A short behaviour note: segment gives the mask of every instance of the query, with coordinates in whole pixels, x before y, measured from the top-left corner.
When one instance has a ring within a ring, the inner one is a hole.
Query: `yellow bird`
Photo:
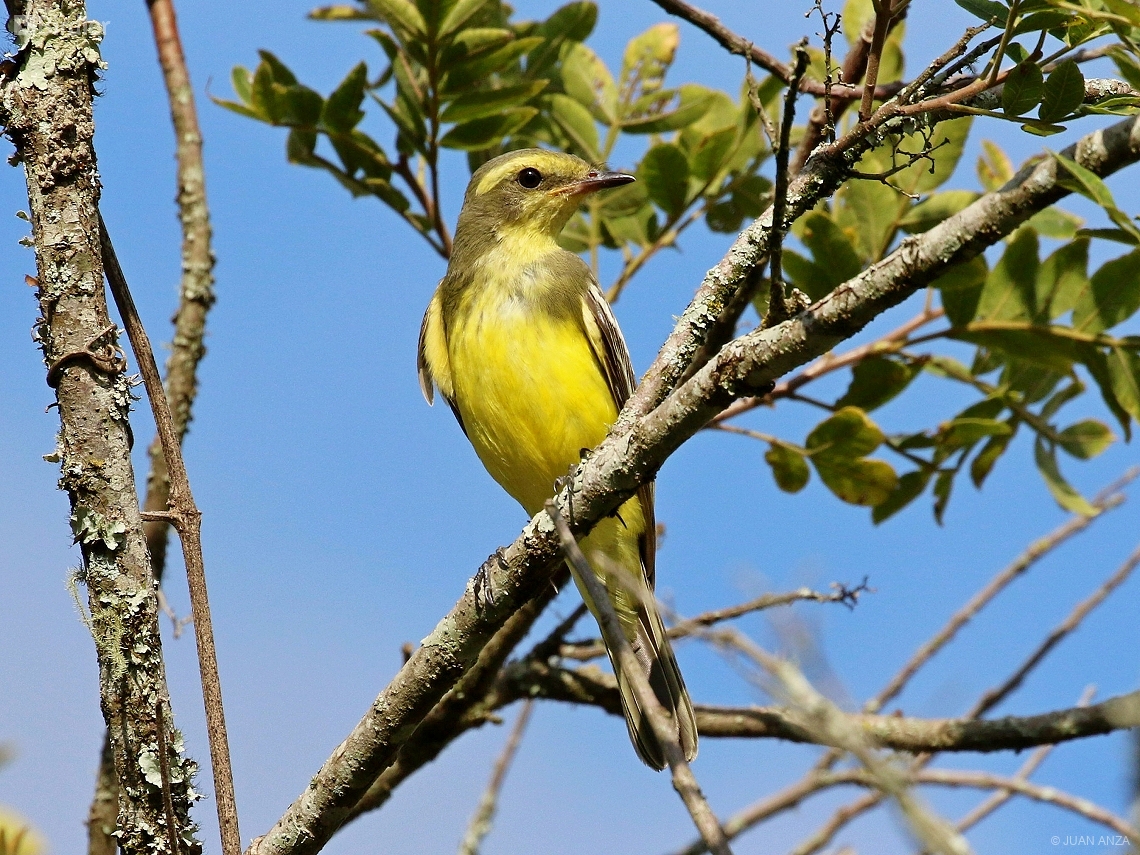
[[[633,176],[600,170],[571,155],[528,148],[496,157],[474,172],[465,195],[448,268],[427,309],[419,338],[418,368],[421,387],[430,405],[438,387],[490,475],[533,516],[554,493],[554,482],[579,462],[581,452],[601,443],[636,383],[625,341],[589,267],[578,256],[560,248],[555,239],[587,194],[633,182]],[[669,712],[688,760],[697,752],[697,731],[691,703],[652,596],[656,544],[652,483],[625,502],[614,516],[601,520],[581,545],[611,599],[623,629],[662,706]],[[665,768],[665,755],[628,682],[611,654],[630,737],[641,759],[655,769]],[[582,582],[575,579],[589,609],[598,614]]]

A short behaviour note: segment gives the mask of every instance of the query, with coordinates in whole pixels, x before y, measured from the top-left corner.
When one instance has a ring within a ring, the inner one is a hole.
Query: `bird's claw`
[[[488,605],[493,606],[495,598],[490,573],[492,562],[497,563],[498,567],[504,571],[508,569],[508,565],[504,549],[500,546],[480,567],[473,580],[473,589],[477,603],[481,599]]]

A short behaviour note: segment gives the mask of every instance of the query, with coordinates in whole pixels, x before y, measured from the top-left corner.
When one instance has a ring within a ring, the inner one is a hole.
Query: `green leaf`
[[[1035,442],[1035,462],[1050,492],[1061,507],[1071,512],[1093,517],[1098,511],[1077,491],[1066,481],[1060,472],[1056,459],[1055,448],[1050,446],[1039,436]]]
[[[1036,281],[1038,266],[1038,239],[1034,230],[1022,228],[1016,231],[998,263],[990,273],[981,294],[977,310],[977,318],[991,320],[1027,320],[1036,317]]]
[[[367,81],[367,67],[362,61],[351,70],[325,102],[320,114],[321,124],[331,132],[349,132],[364,118],[364,112],[360,110]]]
[[[272,53],[266,50],[260,49],[258,53],[261,59],[260,65],[265,66],[272,80],[277,83],[288,86],[298,84],[298,80],[291,70]]]
[[[1088,333],[1098,333],[1117,325],[1133,315],[1140,307],[1140,248],[1120,257],[1107,262],[1089,279],[1089,287],[1080,293],[1073,310],[1073,328]]]
[[[971,445],[984,438],[999,436],[1008,436],[1012,434],[1012,429],[1008,423],[990,418],[980,418],[958,417],[940,426],[938,437],[940,444],[953,448]]]
[[[563,60],[561,72],[565,92],[587,108],[596,119],[610,125],[617,123],[618,90],[612,75],[604,63],[591,49],[580,43],[574,43]]]
[[[550,113],[559,127],[571,141],[578,154],[590,161],[600,160],[597,125],[587,109],[574,99],[560,93],[550,95]],[[606,194],[607,199],[613,194]]]
[[[846,392],[836,403],[837,407],[854,406],[870,411],[882,406],[902,392],[910,383],[918,373],[918,369],[907,362],[883,356],[870,356],[859,362],[853,369],[851,382]]]
[[[674,102],[674,93],[667,90],[646,97],[640,106],[635,103],[631,118],[624,118],[621,123],[622,130],[629,134],[663,133],[684,128],[700,119],[715,102],[715,93],[697,84],[686,84],[676,92],[676,107],[671,109]]]
[[[1044,90],[1043,76],[1040,68],[1033,62],[1022,62],[1012,69],[1006,79],[1002,94],[1002,109],[1009,116],[1022,116],[1037,105],[1041,101]]]
[[[471,57],[448,67],[444,83],[444,100],[451,100],[469,92],[472,88],[482,85],[483,81],[492,75],[501,74],[507,75],[512,73],[510,67],[517,64],[519,58],[543,44],[542,38],[533,37],[516,39],[488,52],[480,49]],[[470,31],[463,31],[460,36]]]
[[[457,125],[445,134],[439,143],[443,147],[470,151],[485,148],[507,137],[525,125],[539,112],[534,107],[521,107],[507,110],[500,115],[488,117]]]
[[[765,454],[765,459],[770,466],[777,485],[783,492],[796,493],[803,489],[810,477],[810,470],[804,457],[800,452],[789,446],[773,442]]]
[[[724,169],[726,157],[731,150],[736,139],[737,132],[735,127],[727,127],[705,136],[691,153],[690,158],[692,176],[702,186],[710,182]]]
[[[988,140],[982,140],[983,155],[979,157],[976,168],[979,179],[983,187],[988,191],[992,192],[998,190],[1013,177],[1014,172],[1012,164],[1009,158],[998,145]]]
[[[339,5],[331,5],[314,9],[308,13],[308,18],[312,20],[327,21],[341,21],[374,20],[373,16],[358,7]]]
[[[251,72],[242,66],[235,66],[231,72],[231,82],[235,93],[242,102],[249,103],[251,95],[252,80],[253,76]]]
[[[629,86],[632,101],[642,92],[651,92],[661,88],[666,73],[674,58],[680,39],[680,27],[673,23],[658,23],[632,38],[627,44],[623,54],[622,73],[623,84]]]
[[[1081,294],[1089,288],[1087,269],[1089,240],[1077,239],[1061,247],[1050,255],[1038,268],[1036,282],[1036,304],[1047,319],[1051,321],[1072,310]]]
[[[458,0],[447,13],[440,25],[439,34],[440,39],[446,38],[461,27],[486,4],[487,0]]]
[[[952,325],[957,326],[964,326],[975,318],[983,289],[989,273],[984,256],[979,255],[969,261],[952,266],[931,284],[940,294],[943,308]]]
[[[306,165],[313,165],[313,157],[318,137],[316,132],[298,129],[291,129],[288,135],[286,148],[287,160],[291,163]]]
[[[882,503],[876,505],[872,511],[872,519],[875,524],[881,523],[905,507],[921,494],[929,482],[931,475],[930,470],[917,470],[903,474],[898,478],[896,486]]]
[[[1050,73],[1045,83],[1043,96],[1038,115],[1044,122],[1055,122],[1072,114],[1083,103],[1085,92],[1085,83],[1083,75],[1076,63],[1071,60],[1066,60]]]
[[[1090,419],[1080,421],[1066,428],[1059,433],[1059,445],[1070,454],[1082,460],[1087,460],[1095,457],[1102,453],[1116,438],[1106,424],[1099,421]]]
[[[1013,433],[1012,429],[1008,434],[991,436],[971,462],[970,471],[971,479],[976,487],[980,489],[997,461],[1006,450],[1012,438]]]
[[[1005,27],[1008,18],[1009,10],[1004,4],[990,0],[954,0],[957,5],[984,21],[989,22],[998,27]]]
[[[979,194],[973,191],[961,190],[950,190],[933,194],[908,210],[898,223],[907,233],[919,233],[927,231],[944,220],[958,213],[979,198]]]
[[[812,456],[812,462],[825,485],[840,499],[851,504],[873,507],[883,504],[897,487],[898,477],[892,467],[884,461],[872,459],[846,457],[838,455]]]
[[[785,249],[782,256],[784,272],[794,286],[805,293],[814,301],[826,296],[833,288],[834,284],[831,276],[825,268],[805,258],[792,250]]]
[[[940,471],[936,479],[933,491],[936,500],[932,509],[937,523],[942,526],[945,511],[948,505],[953,487],[954,471]]]
[[[814,457],[818,454],[829,454],[850,457],[862,457],[872,452],[883,442],[884,436],[876,424],[858,407],[848,406],[842,408],[815,427],[807,437],[806,447]]]
[[[450,103],[443,111],[440,118],[443,122],[460,124],[498,115],[511,108],[521,106],[545,88],[548,81],[538,80],[474,92],[461,96]]]
[[[1038,232],[1041,236],[1061,240],[1072,240],[1083,223],[1082,218],[1054,206],[1050,206],[1031,217],[1026,224]]]
[[[1079,192],[1106,209],[1116,207],[1112,194],[1102,180],[1094,173],[1065,155],[1058,153],[1052,153],[1055,159],[1071,177],[1072,181],[1059,174],[1058,183],[1067,188]]]
[[[799,234],[801,242],[810,249],[817,265],[822,267],[828,277],[831,286],[828,291],[860,273],[863,267],[862,262],[846,233],[826,214],[820,211],[813,211],[801,220],[802,225]]]
[[[421,40],[426,38],[426,23],[415,5],[408,0],[368,0],[369,8],[380,17],[401,36],[401,40],[406,41],[408,36]]]
[[[679,147],[671,143],[663,143],[652,147],[639,164],[637,172],[638,178],[644,183],[650,199],[671,217],[679,216],[684,209],[688,200],[689,165],[684,153]]]
[[[528,55],[527,64],[527,76],[545,75],[552,69],[566,45],[584,41],[594,29],[598,16],[597,6],[591,2],[571,2],[558,9],[535,29],[534,35],[541,37],[541,44]]]
[[[953,331],[949,337],[971,342],[1016,358],[1023,359],[1048,369],[1063,373],[1070,370],[1074,362],[1085,362],[1095,347],[1095,338],[1061,326],[1038,325],[1025,322],[973,322],[962,329]]]
[[[1135,419],[1140,422],[1140,357],[1136,352],[1120,347],[1113,347],[1108,352],[1106,364],[1108,380],[1112,391],[1121,408]]]

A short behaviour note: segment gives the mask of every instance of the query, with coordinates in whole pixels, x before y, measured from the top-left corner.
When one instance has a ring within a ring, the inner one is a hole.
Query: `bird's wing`
[[[583,296],[583,323],[593,351],[605,374],[606,380],[617,409],[621,410],[633,391],[636,381],[628,348],[607,301],[592,275],[589,287]],[[645,528],[639,539],[639,545],[644,573],[652,591],[655,581],[656,527],[654,509],[654,483],[650,482],[639,487],[638,494],[642,508]]]
[[[466,436],[467,432],[455,399],[446,339],[446,332],[442,317],[439,294],[437,290],[426,311],[422,322],[418,343],[417,366],[420,388],[430,406],[433,402],[435,388],[439,389],[441,394],[451,409]]]

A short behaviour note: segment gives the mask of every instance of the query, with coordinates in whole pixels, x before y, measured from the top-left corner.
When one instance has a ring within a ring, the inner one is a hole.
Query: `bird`
[[[420,331],[417,364],[421,390],[430,405],[438,389],[490,475],[533,517],[555,493],[555,483],[602,441],[634,388],[635,379],[627,345],[592,271],[579,256],[560,247],[556,238],[588,195],[635,181],[633,175],[603,170],[567,153],[531,148],[510,152],[489,160],[472,174],[461,208],[448,267],[427,308]],[[594,527],[580,544],[615,609],[622,627],[688,761],[697,753],[697,731],[692,704],[654,599],[656,535],[652,481]],[[666,754],[614,654],[614,640],[602,634],[615,674],[630,739],[640,759],[655,770],[666,767]],[[597,618],[598,610],[571,564],[572,574],[588,608]]]

